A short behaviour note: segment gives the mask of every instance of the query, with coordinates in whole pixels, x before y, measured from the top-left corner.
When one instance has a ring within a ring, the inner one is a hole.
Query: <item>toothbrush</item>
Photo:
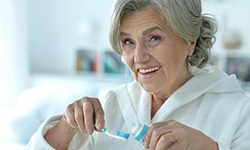
[[[129,133],[125,133],[120,131],[118,131],[116,135],[113,134],[107,131],[108,130],[104,127],[102,130],[105,134],[111,137],[116,139],[127,140],[129,138],[130,134]]]
[[[118,131],[116,135],[111,133],[107,131],[106,127],[105,126],[102,130],[105,134],[111,137],[116,139],[127,140],[129,138],[130,134],[128,133],[123,132],[119,131]],[[96,128],[96,125],[94,125],[94,128]]]

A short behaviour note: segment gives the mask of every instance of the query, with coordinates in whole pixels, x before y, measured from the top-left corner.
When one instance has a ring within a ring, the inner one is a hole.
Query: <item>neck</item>
[[[151,112],[151,120],[153,118],[156,113],[166,100],[163,100],[165,101],[158,99],[154,99],[152,96],[153,101],[152,99]]]
[[[163,96],[159,97],[160,94],[157,96],[153,94],[152,96],[152,100],[151,113],[151,118],[153,118],[156,113],[168,98],[180,87],[184,84],[191,78],[193,77],[191,76],[193,75],[189,74],[182,84],[181,84],[176,87],[179,87],[174,90],[173,89],[171,93],[170,91],[169,94],[165,95],[163,93]]]

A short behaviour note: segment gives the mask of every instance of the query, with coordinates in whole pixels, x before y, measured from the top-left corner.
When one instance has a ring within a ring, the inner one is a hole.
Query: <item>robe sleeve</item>
[[[48,119],[44,122],[43,122],[39,128],[33,135],[27,145],[27,150],[56,150],[48,144],[44,138],[45,133],[55,125],[56,125],[62,116],[60,115],[56,115],[58,116],[54,116]]]
[[[43,123],[41,125],[37,131],[31,138],[28,144],[27,145],[27,150],[56,150],[51,146],[50,146],[44,138],[45,133],[54,126],[58,123],[62,116],[63,115],[55,115],[57,116],[53,116],[48,119]],[[69,150],[74,149],[79,149],[81,148],[85,150],[92,150],[93,148],[93,140],[92,136],[86,135],[84,135],[79,132],[77,132],[74,136],[69,144],[68,148]]]
[[[234,137],[232,140],[230,147],[224,145],[223,143],[219,142],[218,141],[219,150],[245,150],[250,148],[250,114],[250,98],[243,107],[240,115],[238,125],[239,125],[236,129],[234,136]],[[229,123],[230,125],[230,122]]]
[[[239,120],[239,124],[238,128],[237,128],[235,133],[234,138],[231,144],[231,148],[234,150],[242,150],[249,149],[250,147],[250,115],[250,98],[246,103],[242,109],[241,115]]]

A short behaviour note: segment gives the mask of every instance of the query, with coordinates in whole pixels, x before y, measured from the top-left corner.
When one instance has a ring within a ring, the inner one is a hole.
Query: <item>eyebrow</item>
[[[148,29],[144,31],[143,30],[143,35],[147,34],[153,31],[158,30],[162,31],[161,28],[157,27],[159,26],[155,26],[153,27]]]
[[[153,31],[158,30],[162,31],[162,29],[157,26],[155,26],[150,28],[149,28],[144,31],[143,30],[143,35],[145,35]],[[125,32],[121,32],[120,35],[130,36],[130,34]]]

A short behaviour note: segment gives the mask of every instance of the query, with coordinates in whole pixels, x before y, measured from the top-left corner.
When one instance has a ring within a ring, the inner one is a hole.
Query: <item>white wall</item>
[[[217,49],[221,49],[221,41],[223,37],[223,33],[227,32],[227,30],[232,30],[236,31],[241,34],[243,41],[243,43],[241,49],[243,51],[249,51],[250,54],[250,51],[250,22],[249,16],[250,12],[250,1],[248,0],[208,0],[203,2],[203,11],[211,13],[215,15],[216,19],[218,22],[219,28],[217,36],[218,41],[216,43]]]
[[[1,59],[0,66],[0,112],[4,111],[10,108],[15,104],[15,100],[18,94],[24,89],[28,86],[29,72],[28,62],[27,39],[26,5],[26,1],[24,0],[20,1],[16,0],[1,0],[0,3],[0,61]]]
[[[108,36],[107,32],[109,19],[110,10],[114,0],[107,0],[103,1],[97,0],[76,0],[72,1],[68,0],[29,0],[28,10],[29,14],[28,18],[29,20],[29,33],[30,45],[29,43],[30,53],[31,71],[34,72],[61,73],[70,73],[74,68],[74,52],[77,48],[92,42],[96,43],[93,46],[105,47],[108,43]]]

